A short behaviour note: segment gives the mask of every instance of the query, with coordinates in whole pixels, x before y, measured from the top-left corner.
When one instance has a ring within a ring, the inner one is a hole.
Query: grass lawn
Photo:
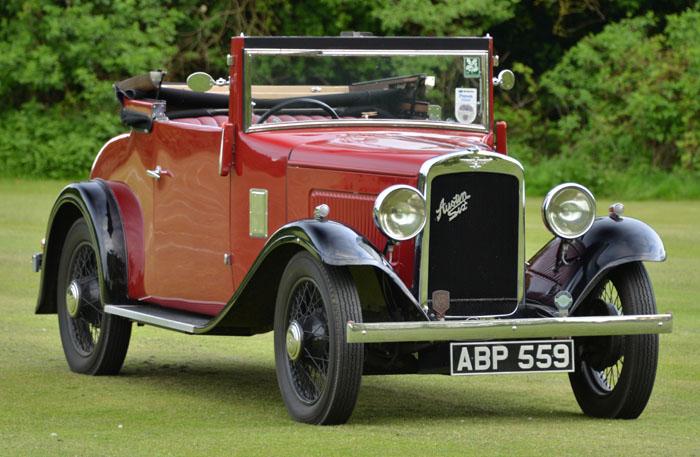
[[[149,327],[134,327],[129,351],[120,377],[94,377],[72,374],[63,358],[56,315],[34,316],[39,276],[30,271],[30,255],[38,251],[51,206],[63,183],[0,180],[0,456],[218,456],[229,455],[310,456],[565,455],[700,456],[700,201],[670,202],[626,202],[626,216],[641,218],[655,228],[664,240],[668,255],[667,262],[647,264],[655,289],[660,312],[674,311],[674,333],[661,336],[660,363],[655,389],[647,409],[638,420],[620,421],[584,417],[575,401],[566,375],[512,375],[468,377],[426,376],[365,377],[356,411],[347,425],[332,427],[307,426],[290,421],[281,399],[275,375],[271,333],[252,337],[195,337]],[[549,237],[539,215],[540,198],[527,200],[528,255],[532,255]],[[610,200],[600,200],[601,215]]]

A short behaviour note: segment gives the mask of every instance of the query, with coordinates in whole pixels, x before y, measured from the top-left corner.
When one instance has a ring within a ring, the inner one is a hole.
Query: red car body
[[[129,297],[209,315],[216,315],[233,295],[265,244],[265,239],[249,239],[247,219],[235,216],[247,205],[247,190],[258,186],[269,190],[269,221],[270,234],[290,221],[312,218],[315,206],[326,201],[333,208],[332,218],[353,228],[381,248],[386,241],[372,221],[372,208],[375,198],[383,189],[396,184],[416,185],[421,164],[430,158],[483,142],[486,136],[460,132],[413,132],[409,135],[397,129],[354,129],[350,135],[346,130],[327,129],[251,134],[236,130],[236,167],[232,174],[221,177],[217,170],[222,129],[175,121],[167,123],[155,123],[152,132],[126,135],[107,143],[96,160],[90,177],[109,181],[122,210],[139,214],[136,218],[126,218],[127,244],[144,248],[128,249],[130,271],[143,273],[130,275]],[[409,289],[413,281],[413,243],[404,243],[397,248],[392,264]],[[132,171],[153,169],[157,166],[173,174],[157,181]],[[346,207],[333,205],[344,194],[352,194],[352,201]],[[224,253],[234,253],[232,265],[224,265]]]

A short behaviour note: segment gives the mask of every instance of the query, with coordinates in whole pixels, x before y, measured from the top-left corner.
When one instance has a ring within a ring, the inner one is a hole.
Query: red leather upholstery
[[[228,116],[222,115],[218,115],[216,116],[205,116],[193,118],[186,118],[174,119],[173,122],[178,122],[199,125],[205,125],[215,127],[221,127],[226,122],[228,122]],[[299,115],[284,115],[270,116],[264,123],[286,122],[330,119],[330,116],[312,115],[313,116]],[[254,125],[260,117],[259,115],[253,115],[252,122]],[[342,117],[342,119],[356,119],[353,117]]]
[[[330,116],[312,115],[313,116],[299,115],[285,115],[284,114],[275,116],[275,115],[269,117],[264,123],[287,122],[300,121],[317,120],[321,120],[330,119]],[[255,124],[260,117],[259,115],[253,115],[252,119],[252,123]]]
[[[220,127],[226,122],[228,122],[228,116],[222,115],[215,116],[205,116],[193,118],[185,118],[175,119],[172,121],[177,122],[186,123],[198,125],[205,125],[215,127]]]

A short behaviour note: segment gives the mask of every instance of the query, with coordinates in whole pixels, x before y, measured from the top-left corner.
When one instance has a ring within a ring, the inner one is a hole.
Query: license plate
[[[574,372],[574,362],[573,339],[565,340],[534,340],[487,342],[456,342],[450,344],[451,370],[451,375],[476,375],[480,374],[546,372]]]

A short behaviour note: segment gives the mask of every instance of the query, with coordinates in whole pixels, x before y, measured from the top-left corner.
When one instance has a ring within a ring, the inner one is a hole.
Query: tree
[[[563,152],[566,156],[582,156],[603,163],[624,167],[698,170],[700,127],[700,102],[697,97],[700,90],[700,11],[697,7],[681,14],[667,16],[667,25],[661,33],[654,33],[659,20],[651,14],[624,20],[608,26],[599,34],[585,38],[569,51],[553,70],[546,73],[542,79],[543,87],[557,97],[557,105],[560,115],[557,125],[560,133]]]
[[[176,27],[183,16],[181,12],[155,0],[71,1],[11,0],[0,5],[0,96],[4,100],[0,117],[0,162],[4,173],[53,177],[84,176],[100,146],[124,128],[119,123],[118,106],[114,100],[111,84],[128,76],[164,66],[175,51]]]

